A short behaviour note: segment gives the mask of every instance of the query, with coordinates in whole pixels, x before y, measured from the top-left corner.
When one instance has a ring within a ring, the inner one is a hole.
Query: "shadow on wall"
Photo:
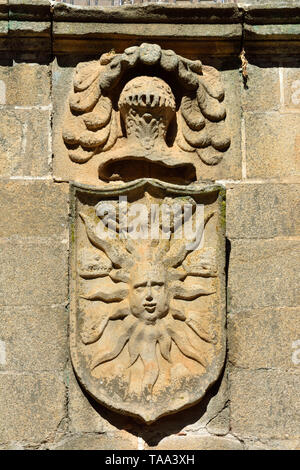
[[[228,404],[225,390],[224,396],[218,398],[222,382],[224,387],[226,380],[226,363],[219,378],[199,403],[189,408],[161,418],[149,425],[129,416],[119,414],[110,410],[97,402],[81,388],[82,392],[85,396],[89,403],[99,415],[119,430],[125,430],[136,436],[141,437],[150,447],[158,445],[160,441],[166,437],[180,433],[187,426],[199,425],[199,428],[203,428],[221,412]],[[214,411],[209,410],[209,405],[212,400],[216,402],[214,407]],[[203,418],[202,422],[199,421]]]

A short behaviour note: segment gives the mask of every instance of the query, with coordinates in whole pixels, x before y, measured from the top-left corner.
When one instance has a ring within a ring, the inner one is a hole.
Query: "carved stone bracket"
[[[171,50],[162,50],[158,44],[144,44],[126,49],[123,54],[107,53],[102,55],[99,61],[84,62],[77,66],[67,109],[63,131],[63,138],[71,160],[76,163],[83,164],[102,152],[104,156],[99,165],[99,178],[106,181],[135,179],[139,177],[152,177],[171,180],[179,176],[178,182],[188,183],[197,179],[195,164],[199,157],[206,165],[215,165],[220,162],[231,143],[226,126],[226,112],[224,104],[224,91],[218,71],[212,67],[202,65],[200,60],[191,60],[181,57]],[[128,161],[134,161],[134,171],[128,172]]]
[[[149,423],[160,417],[198,402],[219,376],[225,356],[224,241],[223,219],[224,215],[223,190],[219,185],[194,184],[186,187],[169,184],[150,179],[142,179],[116,188],[96,189],[81,185],[72,185],[71,190],[72,213],[71,246],[71,351],[74,368],[83,387],[98,401],[115,410],[138,417]],[[171,99],[161,116],[166,123],[173,108]],[[127,102],[125,89],[123,103]]]

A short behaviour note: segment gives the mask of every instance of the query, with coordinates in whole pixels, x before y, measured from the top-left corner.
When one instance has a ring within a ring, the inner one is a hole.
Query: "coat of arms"
[[[71,348],[73,364],[81,384],[95,399],[113,409],[139,417],[149,423],[160,417],[196,403],[217,378],[222,367],[225,353],[224,338],[224,235],[222,226],[223,208],[222,190],[218,185],[196,184],[186,188],[149,179],[144,179],[115,188],[97,189],[74,185],[72,189],[72,205],[73,225],[71,233],[72,252],[71,275]]]

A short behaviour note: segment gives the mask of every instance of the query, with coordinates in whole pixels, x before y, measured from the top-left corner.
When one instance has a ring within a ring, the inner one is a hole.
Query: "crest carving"
[[[93,189],[80,185],[72,187],[72,206],[73,226],[71,236],[72,253],[71,298],[71,349],[73,365],[82,385],[96,400],[114,409],[140,418],[149,423],[164,415],[191,405],[200,400],[212,383],[217,379],[223,364],[225,351],[224,334],[224,237],[222,225],[222,192],[220,186],[197,184],[185,187],[144,179],[112,189]],[[173,109],[171,100],[160,114],[162,122],[167,122]],[[127,106],[127,93],[125,89],[120,112]],[[188,240],[186,228],[188,224],[193,234]],[[124,110],[129,122],[132,116]],[[163,128],[158,130],[163,138]],[[135,122],[131,129],[135,133]]]
[[[83,164],[99,154],[103,154],[99,167],[99,178],[107,181],[124,179],[124,165],[130,161],[134,160],[137,176],[160,177],[160,171],[179,169],[184,182],[196,181],[195,163],[198,158],[207,165],[215,165],[220,162],[231,143],[226,126],[226,110],[224,104],[224,91],[218,71],[212,67],[203,65],[200,60],[190,60],[177,55],[173,50],[162,50],[158,44],[144,44],[139,46],[129,47],[122,54],[108,53],[101,55],[100,60],[79,64],[76,69],[63,129],[63,138],[70,158],[73,162]]]

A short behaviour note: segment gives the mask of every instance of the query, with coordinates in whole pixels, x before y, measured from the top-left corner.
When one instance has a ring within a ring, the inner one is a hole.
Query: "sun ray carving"
[[[160,373],[160,365],[161,359],[172,365],[173,347],[188,359],[197,363],[205,370],[207,366],[207,359],[203,352],[207,346],[214,344],[214,335],[209,332],[201,322],[201,311],[190,317],[188,302],[203,296],[209,296],[216,293],[215,280],[216,273],[211,250],[199,251],[197,264],[188,258],[194,254],[192,246],[183,239],[175,239],[174,234],[177,230],[174,219],[170,239],[146,240],[132,240],[119,237],[112,238],[99,236],[97,225],[101,220],[81,212],[80,216],[85,228],[87,237],[91,245],[90,250],[99,250],[101,266],[87,272],[82,267],[79,274],[89,288],[87,292],[81,294],[81,301],[95,306],[85,310],[86,318],[81,329],[81,340],[86,345],[94,345],[94,352],[89,365],[92,372],[102,364],[115,360],[126,347],[128,355],[127,369],[131,369],[138,359],[142,363],[144,371],[142,381],[142,393],[151,394]],[[202,232],[214,213],[211,212],[205,216]],[[114,227],[120,233],[122,229],[117,221]],[[104,334],[110,327],[113,335]],[[107,257],[107,263],[103,262],[102,256]],[[100,308],[106,304],[109,308]],[[161,224],[160,231],[164,230]]]

